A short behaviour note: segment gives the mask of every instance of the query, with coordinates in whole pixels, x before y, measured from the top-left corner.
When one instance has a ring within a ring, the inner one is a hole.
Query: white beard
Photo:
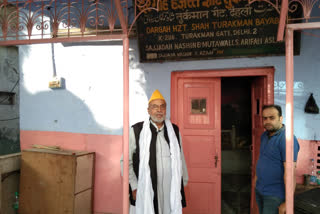
[[[153,122],[154,121],[156,123],[162,123],[165,119],[166,115],[163,115],[163,117],[159,119],[153,116],[150,116]]]

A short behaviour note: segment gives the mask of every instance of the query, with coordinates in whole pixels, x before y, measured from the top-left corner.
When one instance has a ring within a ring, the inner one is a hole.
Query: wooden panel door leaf
[[[182,213],[189,214],[205,214],[220,213],[221,207],[221,166],[220,162],[221,158],[221,129],[220,125],[221,105],[221,85],[220,78],[193,78],[191,79],[185,78],[178,81],[178,106],[182,109],[178,113],[178,123],[182,136],[183,146],[188,168],[189,178],[189,182],[186,188],[187,206]]]
[[[251,87],[251,95],[252,117],[252,166],[251,164],[252,170],[252,177],[251,200],[251,204],[250,206],[251,214],[257,214],[259,213],[257,205],[255,199],[255,184],[254,180],[256,168],[256,164],[258,160],[259,156],[260,148],[260,138],[263,132],[264,132],[264,128],[262,122],[262,109],[263,105],[267,104],[267,100],[266,91],[264,88],[266,85],[266,78],[264,77],[257,77],[257,78],[253,80]]]

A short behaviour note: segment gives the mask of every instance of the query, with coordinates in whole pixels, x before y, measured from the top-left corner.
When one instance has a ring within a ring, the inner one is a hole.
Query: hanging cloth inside
[[[306,113],[319,114],[319,109],[313,96],[313,94],[312,92],[305,106],[305,111]]]

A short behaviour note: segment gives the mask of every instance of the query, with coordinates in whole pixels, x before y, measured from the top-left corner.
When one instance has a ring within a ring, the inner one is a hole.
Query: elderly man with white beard
[[[136,123],[131,127],[129,137],[129,174],[130,210],[130,214],[182,214],[182,207],[186,207],[186,201],[184,191],[184,186],[186,186],[188,181],[188,174],[182,147],[182,142],[178,127],[170,122],[166,117],[166,101],[158,90],[155,90],[149,100],[148,108],[149,118],[142,122]],[[121,160],[121,166],[123,170],[123,157]]]

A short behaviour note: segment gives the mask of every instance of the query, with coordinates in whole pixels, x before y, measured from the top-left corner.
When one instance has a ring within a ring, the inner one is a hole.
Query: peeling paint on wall
[[[19,80],[18,47],[0,47],[0,90],[1,94],[0,99],[0,155],[15,153],[20,151],[20,136],[19,107]],[[10,98],[7,94],[14,94],[13,98],[13,102],[8,104],[7,100]]]

